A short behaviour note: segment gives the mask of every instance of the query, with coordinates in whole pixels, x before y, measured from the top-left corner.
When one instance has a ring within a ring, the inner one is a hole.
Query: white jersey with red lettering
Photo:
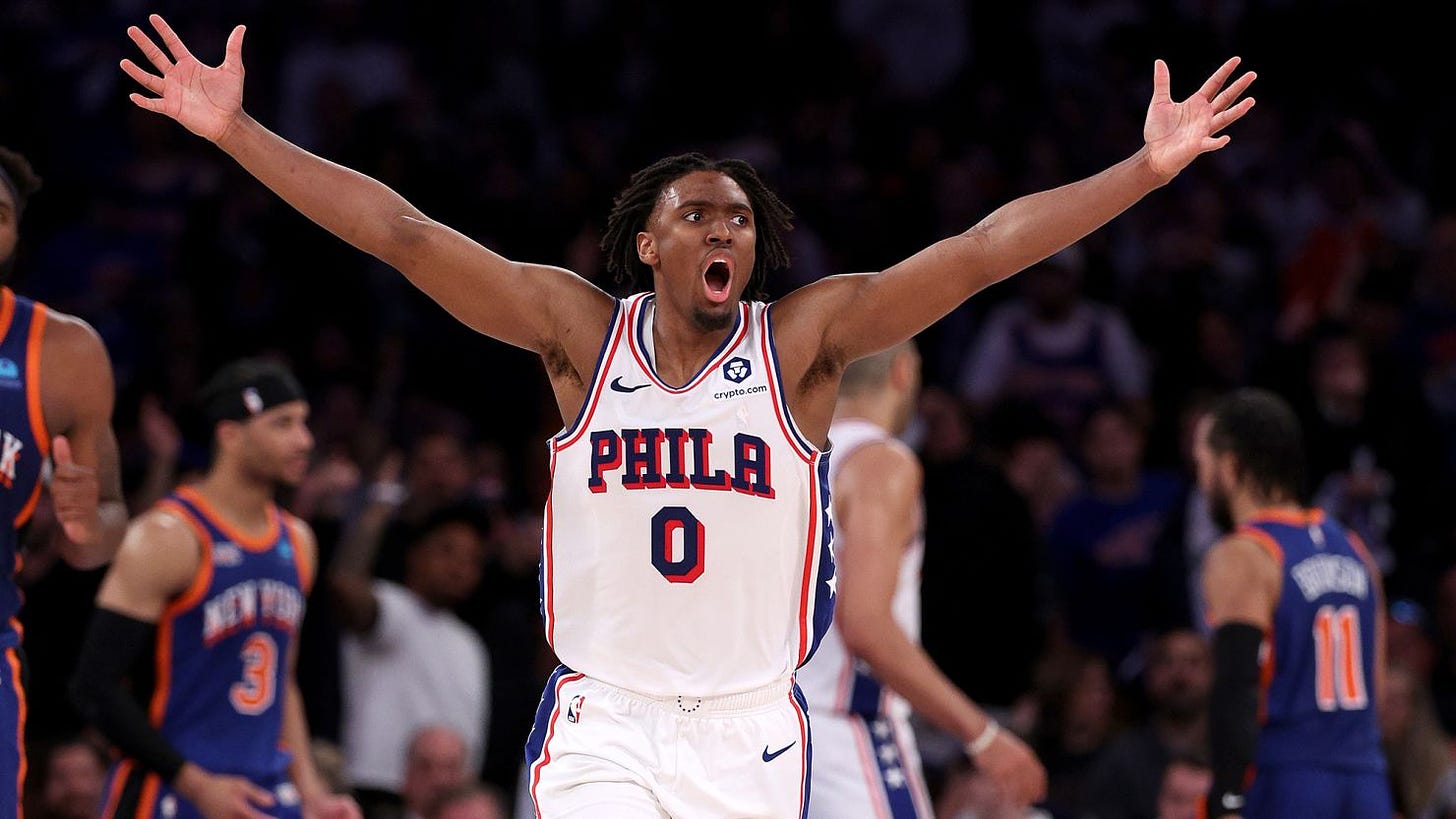
[[[932,814],[914,735],[909,723],[911,708],[903,698],[877,680],[868,666],[849,651],[837,624],[827,631],[813,660],[798,672],[797,680],[814,717],[815,749],[809,817],[831,819],[931,818]],[[892,619],[913,640],[918,641],[920,629],[920,585],[924,546],[919,521],[914,538],[903,546],[891,608]],[[864,419],[842,418],[834,420],[828,434],[834,450],[834,463],[829,472],[831,488],[841,470],[863,446],[894,440],[890,431]],[[913,514],[923,516],[918,505]]]
[[[655,372],[653,342],[654,296],[641,294],[620,301],[579,418],[550,442],[552,487],[545,514],[542,592],[546,635],[563,665],[603,682],[650,695],[718,696],[752,690],[788,676],[811,656],[831,618],[833,567],[830,545],[828,459],[798,431],[785,405],[769,323],[769,305],[743,302],[727,339],[699,373],[682,386],[667,385]]]

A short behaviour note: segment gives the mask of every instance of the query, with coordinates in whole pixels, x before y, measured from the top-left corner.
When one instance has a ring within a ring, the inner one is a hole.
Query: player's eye
[[[702,211],[690,211],[683,217],[690,222],[697,222],[702,220]]]
[[[748,216],[743,214],[739,214],[733,217],[734,223],[740,226],[747,226],[750,220]]]

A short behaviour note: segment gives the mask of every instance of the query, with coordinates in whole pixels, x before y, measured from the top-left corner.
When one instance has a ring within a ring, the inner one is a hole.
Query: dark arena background
[[[1139,149],[1155,57],[1167,60],[1178,100],[1232,54],[1259,73],[1256,108],[1229,131],[1233,141],[1067,252],[973,298],[918,337],[925,386],[907,439],[925,464],[924,645],[953,681],[1029,741],[1049,770],[1051,795],[1036,816],[1124,817],[1125,780],[1157,791],[1167,760],[1126,750],[1155,727],[1170,686],[1200,707],[1209,671],[1197,582],[1200,557],[1215,539],[1191,471],[1187,436],[1202,407],[1234,386],[1267,386],[1292,402],[1305,429],[1310,499],[1365,538],[1385,574],[1393,683],[1384,715],[1393,792],[1405,816],[1450,816],[1456,804],[1456,265],[1456,106],[1446,30],[1380,2],[1140,0],[776,0],[712,6],[605,0],[493,0],[482,2],[7,0],[0,4],[0,144],[26,155],[45,181],[25,212],[9,287],[92,324],[114,363],[124,485],[133,515],[206,466],[210,438],[191,401],[208,374],[238,356],[267,355],[289,363],[308,392],[317,444],[308,477],[286,503],[317,530],[324,573],[344,536],[380,497],[400,501],[383,525],[375,574],[399,580],[405,547],[434,511],[464,501],[490,521],[482,581],[458,612],[489,650],[489,727],[477,775],[515,816],[522,746],[554,661],[542,637],[536,576],[548,461],[544,443],[563,423],[537,357],[470,332],[393,271],[302,218],[206,141],[130,103],[120,58],[140,59],[124,30],[162,12],[203,63],[217,64],[232,25],[247,23],[245,110],[292,142],[384,181],[430,215],[510,258],[561,265],[618,294],[599,246],[613,197],[637,168],[682,150],[748,159],[796,213],[791,269],[769,276],[771,297],[831,274],[877,270],[970,226],[1010,198],[1087,176]],[[102,572],[78,572],[59,562],[45,505],[23,535],[31,816],[85,816],[101,763],[89,755],[58,785],[64,749],[92,740],[65,693]],[[321,766],[342,778],[340,632],[323,583],[310,599],[298,672]],[[977,783],[947,738],[924,725],[920,747],[941,816],[974,816]],[[1028,311],[1087,323],[1074,361],[1018,372]]]

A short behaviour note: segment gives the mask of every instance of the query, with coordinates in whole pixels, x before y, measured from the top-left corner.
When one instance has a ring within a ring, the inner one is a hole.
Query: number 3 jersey
[[[1295,765],[1351,771],[1384,772],[1385,765],[1380,743],[1375,697],[1376,635],[1383,614],[1364,545],[1317,509],[1304,513],[1266,512],[1249,521],[1238,533],[1256,541],[1282,566],[1283,582],[1272,625],[1262,652],[1263,721],[1255,756],[1255,769]]]
[[[271,504],[268,511],[269,529],[263,536],[250,539],[220,518],[199,493],[183,487],[157,505],[190,526],[199,544],[201,561],[194,582],[166,608],[158,623],[155,658],[155,682],[149,705],[149,718],[179,753],[207,770],[264,779],[285,771],[290,756],[279,748],[288,679],[288,659],[302,619],[310,570],[295,544],[295,523],[289,515]]]
[[[653,341],[654,296],[641,293],[618,303],[579,417],[550,442],[552,489],[545,508],[541,578],[546,637],[564,665],[609,684],[652,695],[712,696],[752,690],[787,676],[811,657],[832,616],[833,562],[830,546],[828,458],[801,434],[787,410],[769,320],[769,305],[742,302],[727,338],[699,372],[681,386],[668,385],[655,373]]]

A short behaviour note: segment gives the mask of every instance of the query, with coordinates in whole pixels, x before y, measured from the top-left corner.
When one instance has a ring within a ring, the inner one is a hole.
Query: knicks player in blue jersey
[[[826,277],[770,305],[755,300],[769,269],[786,267],[791,213],[746,162],[690,154],[664,159],[637,173],[614,203],[603,239],[609,266],[636,294],[618,300],[568,269],[508,260],[422,213],[384,184],[292,146],[243,112],[242,26],[231,32],[221,66],[203,65],[159,15],[150,20],[165,49],[137,26],[127,31],[152,70],[125,59],[120,67],[145,90],[130,99],[213,142],[299,211],[346,241],[395,267],[460,320],[480,333],[540,354],[566,426],[548,442],[552,480],[543,525],[542,610],[547,638],[563,665],[548,684],[527,749],[530,790],[539,815],[547,817],[777,817],[805,815],[812,753],[807,715],[793,672],[813,655],[832,613],[827,434],[843,369],[849,362],[905,341],[983,288],[1076,241],[1169,180],[1199,155],[1227,144],[1221,132],[1253,106],[1240,96],[1254,79],[1230,59],[1183,103],[1171,99],[1167,67],[1158,60],[1141,149],[1096,176],[1007,204],[978,224],[881,272]],[[738,109],[733,94],[752,95],[737,76],[731,38],[718,38],[684,66],[706,90],[700,101],[730,120]]]
[[[0,517],[6,522],[0,525],[0,817],[17,816],[26,770],[24,736],[26,711],[20,625],[16,617],[23,600],[13,578],[20,567],[19,532],[31,519],[39,499],[47,458],[51,463],[49,490],[61,536],[55,539],[64,560],[80,569],[96,568],[110,560],[120,542],[127,522],[118,469],[117,444],[110,425],[114,393],[110,361],[98,336],[86,323],[14,293],[6,284],[15,264],[21,219],[30,198],[40,187],[40,180],[25,157],[0,146]]]
[[[1379,701],[1385,654],[1381,573],[1358,537],[1320,512],[1300,505],[1305,460],[1297,418],[1285,402],[1268,391],[1241,390],[1221,399],[1198,424],[1195,454],[1199,481],[1216,521],[1229,533],[1206,555],[1203,574],[1208,619],[1214,630],[1215,679],[1210,700],[1209,728],[1214,778],[1206,806],[1208,817],[1241,816],[1251,819],[1389,819],[1392,814],[1375,706]]]
[[[312,445],[303,391],[289,371],[274,362],[247,359],[225,366],[202,390],[203,411],[213,424],[214,459],[204,479],[177,490],[133,522],[98,592],[97,608],[77,665],[72,691],[82,714],[95,723],[124,756],[109,778],[100,815],[110,818],[317,817],[321,819],[354,819],[359,811],[350,799],[329,793],[312,762],[303,708],[294,675],[298,631],[315,571],[316,544],[308,525],[280,509],[272,498],[279,487],[296,485],[305,474]]]

